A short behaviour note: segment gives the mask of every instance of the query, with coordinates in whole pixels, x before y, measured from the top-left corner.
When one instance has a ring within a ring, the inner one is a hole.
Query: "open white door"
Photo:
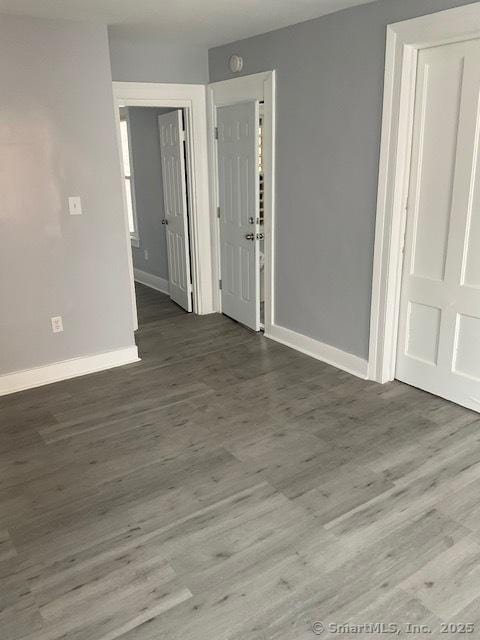
[[[259,140],[259,107],[258,100],[217,108],[218,143],[218,180],[220,229],[221,288],[222,312],[256,331],[260,330],[259,244],[259,177],[258,162]]]
[[[478,172],[480,125],[480,40],[470,40],[423,50],[419,52],[416,92],[409,201],[400,315],[396,378],[476,410],[480,409],[480,176]]]
[[[184,147],[185,135],[183,128],[181,110],[176,110],[158,117],[162,165],[165,217],[162,222],[166,225],[166,235],[168,258],[169,280],[169,289],[171,299],[186,310],[192,312],[192,306],[188,222]]]

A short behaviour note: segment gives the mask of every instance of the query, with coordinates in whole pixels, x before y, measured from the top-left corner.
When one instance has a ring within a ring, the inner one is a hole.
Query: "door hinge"
[[[222,279],[219,279],[219,289],[222,290]]]
[[[220,206],[218,206],[217,209],[217,217],[219,220],[221,216],[220,211]]]
[[[219,134],[217,125],[214,129],[214,136],[215,140],[218,140],[219,138]]]

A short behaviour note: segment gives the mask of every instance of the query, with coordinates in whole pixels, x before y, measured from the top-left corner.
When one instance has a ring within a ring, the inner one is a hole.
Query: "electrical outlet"
[[[147,262],[149,258],[149,254],[148,249],[144,249],[144,257]]]
[[[58,316],[56,317],[52,317],[51,320],[52,332],[54,333],[63,332],[63,323],[62,316]]]
[[[81,215],[82,213],[81,199],[80,196],[70,196],[68,199],[69,211],[70,215]]]

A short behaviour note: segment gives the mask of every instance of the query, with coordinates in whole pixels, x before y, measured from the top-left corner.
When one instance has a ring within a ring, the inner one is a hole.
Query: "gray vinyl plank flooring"
[[[397,382],[382,386],[362,380],[261,337],[219,314],[203,317],[186,314],[164,295],[138,285],[139,330],[136,337],[142,362],[0,398],[0,640],[313,640],[315,620],[326,625],[322,637],[363,638],[373,635],[348,628],[339,634],[331,625],[400,624],[404,637],[456,637],[466,634],[440,633],[442,623],[473,623],[476,629],[468,637],[480,637],[480,418],[477,414]],[[432,633],[407,632],[407,624],[428,626]],[[374,637],[391,638],[392,633],[380,632]]]

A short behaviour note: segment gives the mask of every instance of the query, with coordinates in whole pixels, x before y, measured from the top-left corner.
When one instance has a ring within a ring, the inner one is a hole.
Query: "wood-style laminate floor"
[[[0,398],[0,640],[313,640],[320,620],[326,626],[322,637],[392,637],[392,633],[336,633],[331,624],[423,624],[432,627],[431,637],[480,637],[480,426],[479,415],[397,382],[383,386],[363,381],[252,333],[221,315],[198,317],[184,313],[162,294],[138,287],[140,363]],[[440,634],[442,622],[475,624],[474,634]],[[430,637],[402,630],[402,637]]]

